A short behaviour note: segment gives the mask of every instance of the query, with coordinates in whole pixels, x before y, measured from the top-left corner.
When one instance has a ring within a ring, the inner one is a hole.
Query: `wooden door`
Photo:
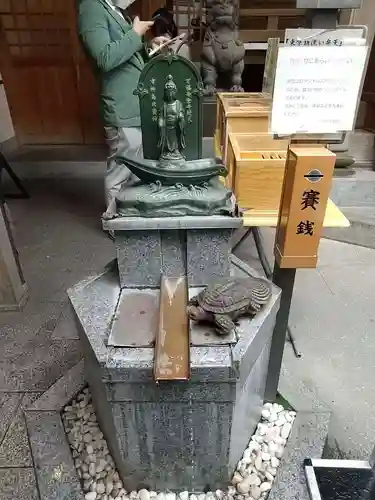
[[[81,49],[76,31],[76,9],[75,0],[0,0],[0,67],[17,138],[21,144],[99,144],[103,141],[99,110],[98,88],[89,63]]]

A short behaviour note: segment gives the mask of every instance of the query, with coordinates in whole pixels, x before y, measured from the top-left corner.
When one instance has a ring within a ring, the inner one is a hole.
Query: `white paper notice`
[[[280,135],[289,135],[299,133],[333,133],[352,130],[357,106],[358,96],[368,48],[361,46],[350,46],[292,47],[288,46],[279,48],[275,80],[271,124],[271,132]]]

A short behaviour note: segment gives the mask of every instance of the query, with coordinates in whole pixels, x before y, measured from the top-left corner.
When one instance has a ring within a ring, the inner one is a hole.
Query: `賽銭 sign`
[[[364,46],[354,46],[325,45],[321,46],[286,46],[279,49],[274,88],[271,124],[271,132],[278,135],[333,133],[352,130],[356,113],[357,103],[368,48]]]

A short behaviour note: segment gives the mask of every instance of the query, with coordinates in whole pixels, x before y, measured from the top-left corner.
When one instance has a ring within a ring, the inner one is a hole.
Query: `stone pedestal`
[[[231,238],[234,230],[242,226],[242,220],[238,218],[219,216],[205,217],[145,218],[128,217],[123,217],[106,222],[104,227],[115,231],[117,257],[121,287],[129,288],[140,287],[159,287],[161,275],[173,276],[187,275],[190,286],[203,286],[218,277],[229,276],[230,270]]]
[[[100,424],[127,490],[145,487],[158,491],[173,490],[203,491],[207,488],[214,490],[227,484],[259,420],[266,384],[271,339],[279,304],[280,290],[274,286],[271,301],[254,319],[243,317],[235,333],[225,337],[216,335],[211,327],[192,322],[190,326],[190,381],[156,383],[153,376],[154,344],[158,323],[161,272],[170,277],[185,274],[189,277],[189,295],[194,295],[218,276],[244,276],[256,273],[231,255],[231,233],[242,221],[224,217],[188,218],[179,219],[117,219],[106,224],[115,231],[117,258],[101,273],[78,284],[68,292],[79,323],[80,336],[84,351],[86,379],[89,383]]]

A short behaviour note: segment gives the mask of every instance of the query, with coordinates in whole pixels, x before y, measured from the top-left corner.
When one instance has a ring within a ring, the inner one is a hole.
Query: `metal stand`
[[[272,281],[282,289],[280,308],[277,315],[271,345],[269,366],[265,394],[265,400],[270,401],[274,401],[277,393],[286,336],[288,328],[288,322],[290,309],[293,293],[296,270],[295,268],[280,268],[277,262],[275,261]]]
[[[0,150],[0,193],[2,190],[2,176],[3,168],[7,172],[9,176],[13,181],[19,191],[19,194],[3,194],[4,198],[23,199],[29,199],[30,195],[24,187],[19,178],[15,173],[7,161],[4,156]]]
[[[257,227],[250,227],[235,245],[232,249],[232,253],[244,240],[246,240],[251,233],[253,236],[257,251],[261,264],[265,274],[268,279],[272,279],[272,271],[264,250],[260,232]],[[301,352],[298,350],[295,339],[290,329],[289,325],[287,325],[287,339],[291,344],[295,355],[298,359],[302,356]]]

